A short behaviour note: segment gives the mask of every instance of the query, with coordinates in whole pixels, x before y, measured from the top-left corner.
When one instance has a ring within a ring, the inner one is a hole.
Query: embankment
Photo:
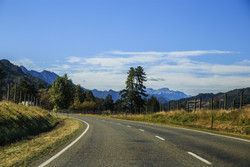
[[[18,105],[13,103],[7,102],[1,102],[0,105],[0,146],[3,145],[11,143],[20,139],[39,134],[39,133],[44,132],[50,130],[58,124],[58,119],[54,116],[49,113],[49,111],[44,110],[38,107],[29,107],[22,105]]]

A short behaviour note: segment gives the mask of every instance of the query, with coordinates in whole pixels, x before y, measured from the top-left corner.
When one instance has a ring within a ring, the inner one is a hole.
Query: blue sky
[[[67,73],[74,83],[79,84],[86,88],[104,90],[109,89],[120,90],[125,87],[126,73],[130,66],[143,66],[147,74],[148,80],[146,86],[156,89],[166,87],[193,95],[206,92],[222,92],[237,88],[250,87],[250,2],[246,0],[125,0],[75,0],[71,1],[57,0],[0,0],[0,59],[8,59],[18,65],[23,65],[30,69],[41,71],[45,69],[53,71],[61,75]]]

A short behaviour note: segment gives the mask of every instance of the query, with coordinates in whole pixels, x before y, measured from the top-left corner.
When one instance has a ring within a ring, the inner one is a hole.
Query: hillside
[[[214,100],[214,104],[218,109],[218,107],[222,108],[224,104],[225,94],[227,94],[227,108],[230,108],[234,100],[235,100],[236,109],[237,108],[239,107],[240,99],[241,92],[243,92],[243,105],[250,104],[250,87],[247,88],[237,89],[236,89],[223,93],[219,93],[215,94],[211,93],[203,93],[196,96],[191,97],[182,99],[181,98],[180,103],[187,103],[187,101],[193,101],[193,100],[202,98],[202,103],[204,106],[208,106],[211,102],[212,96]]]
[[[6,73],[6,77],[3,81],[3,86],[2,90],[3,92],[7,92],[7,88],[8,82],[12,86],[16,84],[19,84],[20,81],[23,80],[29,83],[30,84],[34,84],[36,88],[40,82],[45,88],[49,88],[50,86],[50,84],[44,81],[37,77],[34,77],[29,74],[23,72],[21,68],[13,64],[8,60],[2,59],[1,61],[0,59],[0,64],[3,69]]]
[[[8,102],[1,102],[0,105],[0,145],[4,145],[5,144],[10,143],[16,140],[27,137],[31,135],[35,135],[48,130],[54,127],[58,122],[56,118],[47,111],[37,107],[27,107],[22,105],[18,105],[13,103]]]
[[[56,73],[45,70],[41,71],[43,72],[39,72],[32,70],[27,70],[24,66],[20,66],[20,67],[24,73],[27,73],[31,75],[32,76],[37,77],[50,84],[51,84],[55,81],[58,76]]]

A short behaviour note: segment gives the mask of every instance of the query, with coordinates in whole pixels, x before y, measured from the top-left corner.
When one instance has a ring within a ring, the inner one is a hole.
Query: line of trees
[[[53,109],[57,110],[64,109],[69,109],[73,112],[81,112],[86,113],[101,114],[106,112],[110,114],[115,113],[119,113],[124,112],[129,113],[133,113],[158,112],[160,109],[160,104],[158,100],[154,97],[147,99],[146,88],[144,84],[147,80],[143,67],[139,66],[135,68],[131,67],[128,72],[128,76],[126,82],[125,81],[126,87],[120,92],[121,98],[114,102],[111,95],[107,95],[105,99],[95,97],[91,91],[86,91],[79,85],[74,85],[71,79],[68,78],[67,74],[61,77],[57,77],[57,78],[53,83],[51,88],[46,88],[41,84],[35,85],[26,81],[22,80],[19,81],[19,84],[15,85],[11,85],[7,93],[5,98],[7,99],[7,94],[10,101],[17,103],[24,101],[32,101],[42,107],[49,110]],[[3,80],[6,76],[6,74],[0,65],[0,91],[1,89]]]
[[[54,82],[50,91],[50,102],[54,104],[54,109],[69,109],[73,112],[77,112],[90,113],[100,114],[104,112],[108,112],[111,114],[117,112],[123,112],[135,114],[133,113],[157,112],[160,108],[160,104],[158,100],[154,97],[147,99],[146,88],[144,84],[147,80],[146,79],[146,74],[141,66],[135,68],[131,67],[128,72],[128,76],[126,82],[126,88],[120,92],[121,98],[114,102],[111,95],[107,95],[105,99],[94,97],[91,91],[84,91],[79,84],[75,86],[66,74],[62,77],[58,77],[55,82]]]

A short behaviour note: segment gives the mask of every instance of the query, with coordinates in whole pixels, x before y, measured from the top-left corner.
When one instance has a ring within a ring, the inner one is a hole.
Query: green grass
[[[74,119],[68,118],[60,118],[59,120],[59,124],[52,130],[51,131],[42,133],[36,136],[32,136],[32,137],[28,139],[24,139],[14,143],[3,146],[0,150],[0,167],[10,167],[27,166],[31,163],[40,158],[52,152],[59,147],[71,139],[83,129],[83,124],[79,121]]]
[[[18,105],[13,103],[7,102],[1,102],[0,105],[0,146],[14,142],[32,135],[33,136],[46,131],[50,130],[58,124],[58,119],[54,116],[49,113],[49,111],[41,109],[42,108],[36,107],[29,107],[22,105]]]

